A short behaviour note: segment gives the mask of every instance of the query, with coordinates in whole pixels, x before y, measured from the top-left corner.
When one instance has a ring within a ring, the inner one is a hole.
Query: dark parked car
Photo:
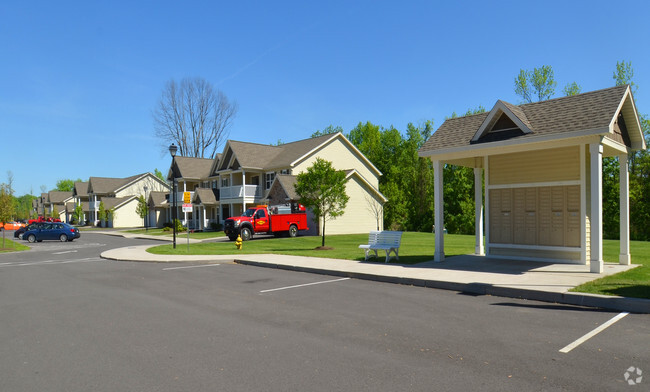
[[[31,230],[39,228],[44,225],[43,224],[42,222],[35,222],[37,223],[32,223],[19,229],[14,231],[14,238],[17,238],[22,239],[24,234],[27,230]]]
[[[24,232],[22,238],[32,243],[37,241],[40,242],[44,240],[58,240],[62,242],[71,241],[81,236],[78,229],[65,223],[56,222],[56,223],[45,222],[40,224],[40,227],[34,227],[36,228]]]

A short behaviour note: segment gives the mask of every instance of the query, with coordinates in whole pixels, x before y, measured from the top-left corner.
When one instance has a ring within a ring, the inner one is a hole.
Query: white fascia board
[[[613,127],[618,115],[623,109],[628,100],[632,108],[634,120],[633,122],[627,126],[630,138],[635,138],[632,142],[632,149],[645,150],[647,146],[646,145],[641,124],[640,124],[638,112],[629,86],[628,86],[624,95],[623,96],[609,125],[610,133],[613,133]],[[630,131],[633,126],[633,135]]]
[[[333,136],[322,143],[316,147],[292,162],[291,162],[290,166],[293,167],[299,162],[305,159],[317,151],[321,149],[336,138],[340,137],[342,141],[356,153],[378,176],[381,176],[382,174],[367,157],[358,150],[341,132],[336,132]]]
[[[383,194],[365,179],[361,174],[356,171],[356,169],[352,169],[350,173],[346,175],[346,180],[348,180],[354,175],[359,178],[362,182],[378,196],[381,198],[383,203],[387,202],[388,200]]]
[[[516,140],[510,139],[505,141],[475,144],[470,144],[452,148],[430,151],[418,152],[419,156],[425,158],[427,157],[436,160],[455,159],[477,157],[515,152],[533,150],[578,144],[583,139],[589,139],[596,136],[605,134],[609,132],[609,128],[599,128],[595,129],[574,132],[562,133],[560,138],[557,134],[542,136],[535,136]]]
[[[519,117],[512,112],[501,100],[498,100],[494,106],[477,131],[472,139],[475,142],[479,140],[482,136],[488,132],[488,127],[496,117],[502,113],[506,114],[525,134],[529,134],[533,131],[525,125],[519,118]]]

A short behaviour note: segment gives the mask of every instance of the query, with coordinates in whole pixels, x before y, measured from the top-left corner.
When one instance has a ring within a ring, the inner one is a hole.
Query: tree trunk
[[[323,219],[323,223],[322,238],[322,245],[320,246],[324,247],[325,245],[325,221],[326,223],[325,219]]]

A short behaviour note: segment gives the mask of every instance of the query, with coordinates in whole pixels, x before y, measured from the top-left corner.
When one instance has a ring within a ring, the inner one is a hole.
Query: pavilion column
[[[631,265],[631,259],[630,253],[629,216],[629,163],[627,154],[622,154],[618,156],[620,169],[619,176],[620,181],[619,185],[620,191],[620,245],[619,264],[626,265]]]
[[[434,262],[440,262],[444,261],[444,213],[443,190],[443,169],[444,165],[441,161],[437,160],[433,161],[434,175],[434,213],[435,235],[435,243]]]
[[[590,226],[590,272],[595,273],[602,273],[604,269],[603,258],[603,245],[602,241],[603,237],[602,210],[602,161],[603,147],[599,142],[589,144],[590,156],[590,178],[591,182],[590,193],[590,215],[591,219]]]
[[[485,255],[483,239],[483,218],[482,177],[482,168],[474,168],[475,194],[475,234],[476,238],[475,249],[475,254],[481,256]]]

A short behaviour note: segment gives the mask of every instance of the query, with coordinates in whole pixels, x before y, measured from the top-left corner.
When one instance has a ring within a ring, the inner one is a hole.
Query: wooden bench
[[[359,248],[365,250],[365,260],[368,260],[369,255],[369,251],[374,251],[376,257],[378,257],[377,252],[379,250],[386,250],[386,263],[390,260],[391,256],[390,255],[392,251],[398,261],[399,259],[398,252],[401,242],[402,231],[370,231],[369,235],[368,244],[359,245]]]

